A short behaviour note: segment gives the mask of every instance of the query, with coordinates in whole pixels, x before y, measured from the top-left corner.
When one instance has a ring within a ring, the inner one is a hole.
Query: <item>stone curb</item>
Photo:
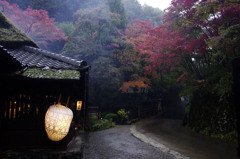
[[[178,152],[175,151],[170,149],[164,145],[160,143],[159,143],[151,138],[150,138],[145,135],[141,133],[136,130],[136,125],[132,125],[130,129],[131,134],[142,141],[151,145],[152,146],[157,148],[164,152],[168,153],[172,155],[177,159],[190,159],[190,158],[183,155]]]

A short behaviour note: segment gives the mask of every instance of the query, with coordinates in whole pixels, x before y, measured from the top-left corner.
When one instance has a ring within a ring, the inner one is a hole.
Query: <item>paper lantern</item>
[[[81,111],[82,105],[82,101],[77,101],[77,105],[76,109],[77,111]]]
[[[72,110],[64,106],[57,104],[58,105],[53,105],[49,107],[46,113],[45,118],[45,129],[47,133],[49,139],[53,141],[59,141],[61,140],[68,134],[71,123],[73,117],[73,113]]]

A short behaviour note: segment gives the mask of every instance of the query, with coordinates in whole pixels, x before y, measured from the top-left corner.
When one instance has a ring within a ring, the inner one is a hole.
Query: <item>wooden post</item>
[[[3,99],[0,99],[0,129],[2,129],[2,124],[4,120],[5,111],[7,111],[3,108],[5,108],[5,104]]]
[[[83,111],[84,115],[83,120],[83,128],[85,131],[87,127],[86,122],[88,121],[86,121],[88,110],[87,111],[88,107],[88,97],[89,81],[89,70],[86,70],[84,73],[84,96],[83,109],[84,113]]]
[[[238,156],[240,156],[240,98],[239,100],[240,96],[240,57],[237,58],[232,61],[233,75],[233,89],[235,98],[234,103],[236,111],[237,124],[238,140]]]
[[[138,114],[138,119],[142,118],[141,117],[140,105],[138,101],[137,100],[138,106],[137,104]]]
[[[160,79],[160,90],[161,88],[160,93],[160,100],[161,104],[160,102],[161,108],[161,112],[164,113],[165,108],[164,110],[163,99],[163,76],[161,72]]]

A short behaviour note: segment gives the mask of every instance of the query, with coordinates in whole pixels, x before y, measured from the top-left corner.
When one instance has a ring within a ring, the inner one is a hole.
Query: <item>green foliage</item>
[[[75,29],[68,39],[68,43],[63,47],[62,54],[63,54],[67,56],[76,58],[80,60],[85,60],[92,64],[92,61],[99,57],[100,56],[105,56],[110,57],[111,55],[111,50],[112,48],[110,44],[115,42],[114,41],[113,37],[114,27],[111,23],[111,13],[109,9],[106,5],[101,5],[100,7],[94,8],[83,10],[84,9],[79,10],[75,13],[75,17],[78,19],[76,23]]]
[[[172,69],[162,76],[163,80],[162,78],[163,82],[163,87],[164,85],[163,91],[165,91],[170,88],[175,87],[177,85],[177,81],[180,75],[184,72],[184,68],[180,66],[177,67]],[[159,78],[156,79],[160,80],[160,76]]]
[[[210,93],[207,87],[206,87],[199,89],[194,91],[194,92],[190,99],[190,104],[189,119],[190,117],[189,126],[194,129],[198,132],[204,131],[205,133],[205,129],[208,128],[209,130],[209,134],[226,134],[236,129],[236,120],[234,108],[233,104],[230,102],[219,101],[218,95]],[[230,101],[229,99],[226,101]]]
[[[141,4],[136,0],[122,0],[122,2],[124,5],[125,10],[127,18],[128,18],[128,22],[131,24],[133,20],[140,19],[138,20],[147,21],[151,21],[154,28],[155,27],[163,22],[161,17],[164,15],[164,12],[157,8],[153,8],[153,7],[147,5],[141,6]]]
[[[69,35],[68,41],[65,45],[62,51],[62,54],[76,59],[88,61],[88,64],[92,66],[90,77],[90,87],[89,89],[91,93],[89,97],[92,104],[96,105],[96,104],[103,108],[109,107],[116,104],[119,99],[115,100],[117,98],[118,90],[122,78],[116,62],[113,56],[114,54],[114,50],[118,45],[116,32],[118,28],[116,22],[121,21],[117,13],[112,13],[108,5],[103,4],[93,8],[81,9],[77,11],[74,15],[77,19],[73,33]]]
[[[113,13],[112,15],[114,26],[115,26],[119,29],[120,29],[124,30],[125,28],[125,24],[126,26],[127,20],[125,14],[125,10],[122,3],[122,0],[107,0],[107,3],[111,12]]]
[[[199,133],[205,135],[209,135],[210,133],[210,128],[207,127],[207,128],[201,130]]]
[[[200,81],[186,80],[182,94],[189,95],[190,99],[190,109],[189,113],[190,119],[190,127],[195,128],[195,130],[209,134],[226,134],[235,130],[236,128],[236,122],[235,111],[233,103],[232,84],[233,83],[232,74],[230,70],[231,68],[231,63],[226,63],[228,64],[205,68],[202,75],[207,79]],[[208,129],[206,132],[206,128]]]
[[[96,115],[92,115],[90,119],[90,121],[91,125],[95,124],[97,121],[97,116]]]
[[[57,22],[56,23],[55,22],[56,26],[62,30],[66,36],[68,36],[74,31],[75,27],[73,23],[71,22],[59,22],[61,23]]]
[[[238,136],[237,131],[231,131],[231,132],[224,134],[211,134],[211,137],[216,138],[225,139],[223,140],[232,141],[236,143],[237,143]]]
[[[45,78],[62,79],[80,79],[80,73],[78,71],[72,70],[61,70],[51,69],[47,69],[43,70],[45,69],[35,68],[30,68],[26,70],[22,75],[27,77],[34,78]]]
[[[107,129],[115,126],[115,124],[116,123],[112,122],[112,118],[108,119],[110,120],[106,119],[103,119],[97,120],[97,116],[96,115],[92,115],[90,121],[91,119],[91,124],[90,131],[95,131]]]
[[[231,131],[227,133],[213,133],[211,130],[211,128],[207,127],[205,128],[200,131],[199,132],[199,133],[207,136],[211,136],[212,138],[216,138],[225,140],[237,143],[237,137],[238,139],[237,131]]]
[[[122,2],[124,6],[127,18],[128,18],[128,22],[132,23],[130,22],[135,19],[139,19],[143,20],[140,18],[143,18],[142,7],[140,3],[136,0],[122,0]]]
[[[150,6],[146,5],[144,5],[143,8],[143,20],[146,21],[151,21],[153,24],[152,23],[153,27],[154,27],[162,23],[162,18],[161,18],[164,14],[164,12],[157,8],[154,8]]]
[[[109,113],[105,115],[104,119],[106,119],[110,121],[116,122],[117,120],[117,116],[118,118],[117,114],[111,113]]]
[[[119,122],[120,124],[124,124],[127,120],[128,116],[125,110],[126,109],[121,109],[117,111],[117,114],[119,118]]]
[[[120,85],[121,74],[114,64],[114,60],[108,57],[99,57],[92,62],[92,67],[93,65],[91,72],[92,72],[92,76],[91,76],[94,81],[94,85],[102,89],[106,89],[105,85],[107,88],[118,89]]]
[[[191,109],[190,105],[188,104],[185,108],[185,113],[189,114]]]
[[[222,75],[219,80],[215,85],[213,89],[213,93],[216,93],[218,95],[219,99],[220,102],[224,102],[227,103],[230,96],[231,96],[232,92],[233,78],[231,77],[233,77],[231,72],[227,72],[223,74]]]

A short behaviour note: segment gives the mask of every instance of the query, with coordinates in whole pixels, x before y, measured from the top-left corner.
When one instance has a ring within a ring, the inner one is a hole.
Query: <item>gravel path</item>
[[[130,131],[131,126],[129,125],[124,125],[122,126],[117,126],[113,128],[101,131],[87,133],[86,132],[84,144],[85,143],[83,154],[83,159],[173,159],[176,158],[167,153],[163,152],[156,148],[152,146],[141,141],[132,135]]]

